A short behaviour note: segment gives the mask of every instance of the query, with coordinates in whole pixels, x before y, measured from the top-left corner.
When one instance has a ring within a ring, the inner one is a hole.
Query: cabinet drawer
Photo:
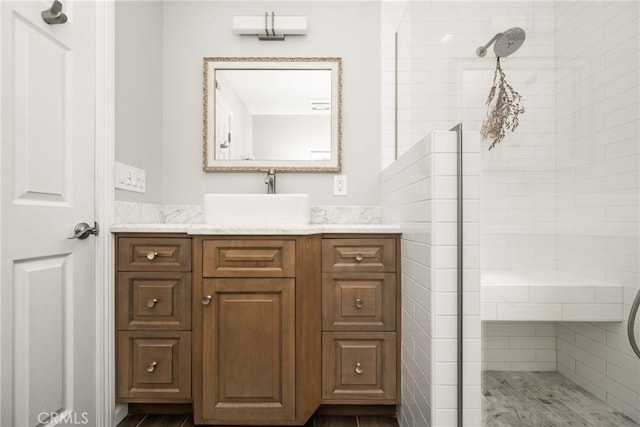
[[[191,397],[191,332],[168,332],[164,331],[142,332],[119,331],[117,342],[117,398],[121,401],[140,399],[187,399]]]
[[[291,240],[204,240],[203,245],[203,277],[295,277],[295,242]]]
[[[386,401],[391,404],[396,398],[396,333],[363,332],[359,333],[325,332],[323,336],[323,365],[322,398],[328,400],[366,400],[374,402]]]
[[[373,239],[324,239],[322,243],[322,268],[323,272],[359,272],[363,271],[372,272],[391,272],[396,271],[396,243],[395,239]]]
[[[119,271],[191,271],[191,243],[190,239],[178,238],[127,238],[123,237],[118,239],[118,267]]]
[[[169,272],[119,272],[117,278],[117,328],[133,330],[138,329],[187,330],[191,329],[191,273]]]
[[[323,330],[330,331],[396,331],[396,273],[324,273],[322,283]]]

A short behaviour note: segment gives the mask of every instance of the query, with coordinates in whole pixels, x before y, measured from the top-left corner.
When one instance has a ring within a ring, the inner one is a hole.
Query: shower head
[[[494,51],[497,57],[505,57],[510,55],[517,51],[521,47],[524,42],[526,35],[525,31],[521,28],[517,27],[513,27],[505,31],[494,43]]]
[[[513,27],[501,33],[496,34],[485,46],[481,46],[476,50],[476,54],[481,57],[485,57],[488,47],[492,44],[494,44],[494,52],[497,57],[505,57],[511,55],[521,47],[524,42],[526,35],[525,31],[521,28],[517,27]]]

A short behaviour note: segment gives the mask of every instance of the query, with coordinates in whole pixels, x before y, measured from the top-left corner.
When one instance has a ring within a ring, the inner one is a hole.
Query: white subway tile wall
[[[446,130],[461,120],[466,130],[478,130],[485,113],[484,102],[493,77],[494,58],[491,48],[485,58],[477,58],[474,50],[497,33],[518,25],[528,33],[523,47],[512,56],[500,61],[509,81],[522,96],[526,111],[521,117],[519,128],[489,153],[482,143],[480,201],[474,212],[480,213],[481,263],[483,269],[516,270],[564,270],[623,286],[624,319],[640,284],[639,203],[640,156],[639,131],[639,3],[635,1],[600,1],[566,0],[486,2],[454,1],[382,2],[382,36],[382,166],[388,165],[394,158],[393,32],[398,30],[398,149],[400,154],[433,130]],[[559,371],[640,423],[640,362],[633,358],[625,336],[626,322],[558,323],[556,360],[551,360],[551,348],[522,349],[513,346],[522,344],[522,334],[504,337],[502,361],[485,359],[485,368],[499,362],[504,366],[533,369],[556,365]],[[450,225],[425,222],[419,227],[443,247],[425,249],[432,257],[451,262],[451,250],[446,248],[452,237]],[[435,333],[451,331],[452,322],[434,323],[428,347],[438,357],[450,357],[456,344],[447,340],[436,341]],[[607,321],[616,315],[617,306],[604,313],[574,301],[570,313],[574,320],[598,312]],[[427,208],[435,221],[455,215],[455,203],[445,199],[441,204]],[[445,176],[437,180],[433,195],[449,197],[451,180]],[[449,277],[443,281],[432,279],[429,290],[435,293],[450,277],[430,266],[430,277]],[[443,319],[452,307],[445,294],[436,301],[443,304]],[[597,288],[596,303],[609,304],[607,298],[619,298],[619,294],[602,296]],[[452,419],[444,416],[433,424],[448,426]],[[404,425],[421,425],[407,415]],[[543,327],[554,323],[523,323]],[[547,313],[551,321],[562,313]],[[443,168],[452,158],[442,157]],[[440,403],[426,399],[436,409]],[[406,196],[416,189],[406,187]]]
[[[556,3],[556,38],[557,184],[557,238],[558,268],[622,285],[624,289],[624,320],[628,317],[629,309],[640,283],[639,264],[639,167],[640,163],[639,124],[639,27],[639,3],[635,1],[607,2],[560,1]],[[625,323],[558,323],[558,371],[636,421],[640,422],[640,361],[634,357],[627,341]]]
[[[478,166],[482,169],[481,200],[483,250],[481,255],[483,267],[495,269],[556,268],[555,205],[555,80],[554,1],[521,2],[420,1],[409,3],[383,2],[381,17],[384,24],[382,35],[382,78],[383,90],[381,126],[382,130],[382,165],[386,167],[393,158],[394,138],[393,44],[392,30],[398,31],[398,154],[402,153],[418,140],[433,131],[447,130],[461,120],[465,130],[478,131],[486,112],[485,101],[494,78],[495,58],[492,48],[483,59],[476,55],[477,47],[486,43],[493,35],[517,25],[525,29],[527,36],[524,45],[513,55],[500,61],[509,82],[523,97],[525,113],[520,116],[520,124],[515,134],[508,133],[504,141],[489,152],[487,142],[483,142],[482,161]],[[400,24],[395,23],[399,16],[403,19]]]
[[[433,324],[432,238],[432,197],[431,193],[432,169],[432,154],[430,148],[430,138],[426,137],[381,173],[381,199],[383,223],[398,223],[403,227],[402,244],[402,399],[400,422],[404,426],[432,426],[432,398],[433,374],[432,370]]]
[[[381,198],[383,222],[397,223],[403,226],[402,249],[403,286],[402,393],[401,422],[403,426],[452,426],[456,424],[457,410],[457,247],[456,133],[452,132],[436,132],[421,141],[381,173]],[[464,262],[463,275],[465,284],[463,325],[464,337],[464,425],[473,426],[480,425],[481,354],[479,224],[479,135],[473,131],[464,134],[464,151],[463,162],[465,166],[464,189],[465,220],[464,225]]]
[[[483,370],[508,371],[556,371],[556,323],[502,322],[483,322]]]
[[[381,113],[380,125],[381,145],[381,170],[395,161],[396,157],[395,134],[395,34],[399,29],[408,6],[410,0],[398,0],[390,1],[384,0],[380,2],[381,11],[380,15],[381,19]]]

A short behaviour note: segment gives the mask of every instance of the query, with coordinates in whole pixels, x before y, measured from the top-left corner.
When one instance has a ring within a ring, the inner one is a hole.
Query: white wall
[[[556,104],[557,117],[558,241],[558,268],[619,284],[624,286],[625,319],[640,284],[639,247],[639,191],[640,187],[639,76],[640,42],[639,3],[635,1],[613,2],[599,2],[563,1],[556,4],[557,99]],[[640,422],[640,362],[633,354],[626,338],[626,322],[618,323],[560,323],[558,327],[558,371],[568,377],[620,411]],[[640,327],[635,334],[640,336]]]
[[[308,19],[308,35],[299,37],[290,36],[283,42],[260,42],[257,37],[234,35],[231,26],[232,16],[238,14],[261,15],[265,10],[266,4],[262,2],[197,2],[165,2],[163,27],[164,41],[164,203],[181,204],[201,203],[202,194],[209,192],[265,192],[263,174],[237,173],[204,173],[202,169],[202,58],[208,56],[338,56],[343,58],[343,173],[348,175],[348,196],[334,197],[333,192],[333,174],[279,174],[278,179],[278,192],[309,192],[313,205],[377,205],[379,200],[378,178],[380,169],[380,128],[371,124],[378,122],[380,111],[380,10],[377,2],[274,2],[268,4],[268,9],[284,15],[306,15]]]
[[[456,426],[457,406],[457,252],[456,210],[457,190],[456,136],[454,132],[436,132],[418,143],[382,172],[381,193],[384,222],[401,224],[403,228],[402,247],[403,292],[402,379],[403,400],[401,410],[401,426]],[[464,426],[480,426],[480,412],[481,353],[480,300],[479,163],[479,135],[470,131],[464,135],[464,161],[466,165],[464,181],[464,300],[464,388]]]
[[[133,1],[115,3],[115,160],[142,169],[146,170],[146,193],[143,194],[120,190],[115,191],[116,200],[151,203],[162,203],[163,171],[163,129],[162,110],[163,86],[162,39],[163,11],[161,2]]]
[[[253,115],[253,152],[256,158],[274,160],[294,160],[298,159],[311,160],[311,151],[331,151],[331,114],[309,114],[307,115]]]

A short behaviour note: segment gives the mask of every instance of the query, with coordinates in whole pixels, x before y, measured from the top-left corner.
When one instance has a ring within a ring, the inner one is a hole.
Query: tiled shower
[[[640,286],[639,250],[640,152],[639,87],[640,73],[640,3],[633,1],[485,1],[443,1],[382,2],[382,165],[382,202],[385,221],[403,223],[403,398],[401,426],[455,426],[457,414],[455,271],[455,194],[437,194],[434,182],[452,184],[454,136],[446,131],[459,122],[463,123],[465,145],[469,161],[464,162],[465,205],[463,417],[465,426],[483,425],[482,372],[556,372],[609,406],[612,411],[640,424],[640,361],[633,353],[627,339],[627,320],[632,301]],[[495,58],[491,49],[484,59],[474,53],[495,34],[517,25],[528,33],[522,49],[500,61],[510,83],[522,96],[525,109],[518,128],[492,150],[477,134],[486,111],[485,101],[492,81]],[[398,109],[393,115],[396,92]]]

